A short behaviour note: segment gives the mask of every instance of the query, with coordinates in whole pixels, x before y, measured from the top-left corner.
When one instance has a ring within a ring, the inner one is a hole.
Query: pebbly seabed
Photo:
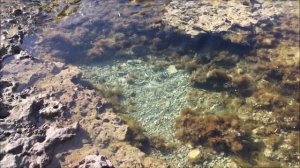
[[[42,1],[12,0],[1,0],[1,43],[0,54],[1,58],[0,103],[0,167],[182,167],[300,167],[300,146],[299,142],[300,116],[299,106],[300,58],[299,40],[300,40],[299,1],[234,1],[122,0],[52,0]]]

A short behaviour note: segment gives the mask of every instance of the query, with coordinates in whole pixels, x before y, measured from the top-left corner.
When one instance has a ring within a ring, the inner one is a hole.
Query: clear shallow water
[[[174,65],[170,65],[159,69],[154,65],[139,59],[132,59],[127,61],[112,61],[109,63],[102,63],[94,65],[83,66],[79,66],[83,73],[83,78],[93,83],[94,85],[103,87],[108,90],[114,90],[117,88],[122,90],[122,97],[119,97],[120,104],[125,107],[123,113],[139,122],[144,131],[143,133],[148,137],[159,137],[168,144],[178,144],[178,148],[172,152],[172,156],[166,151],[161,153],[159,150],[152,150],[152,153],[164,158],[173,159],[176,164],[183,166],[187,163],[185,155],[188,153],[188,148],[181,145],[179,145],[179,141],[175,139],[175,130],[174,123],[180,109],[188,105],[186,97],[188,92],[192,89],[188,79],[188,74],[182,70],[174,70]],[[160,61],[169,64],[167,61],[162,60]],[[180,154],[178,158],[177,154]]]
[[[254,165],[278,164],[284,160],[292,166],[299,164],[298,145],[290,150],[289,142],[293,142],[299,131],[297,112],[299,106],[298,87],[295,83],[299,82],[299,49],[298,45],[299,35],[297,28],[299,16],[287,17],[280,17],[272,24],[262,24],[263,33],[252,35],[247,43],[233,43],[220,34],[205,34],[192,37],[164,23],[161,18],[167,1],[148,1],[140,3],[133,3],[123,0],[96,1],[92,0],[82,0],[72,15],[55,17],[61,12],[51,12],[46,15],[51,19],[45,23],[24,41],[24,46],[40,58],[58,60],[78,66],[83,71],[83,79],[96,86],[111,90],[117,89],[121,93],[116,102],[123,107],[121,112],[138,121],[144,130],[144,134],[149,137],[158,136],[176,147],[174,151],[165,153],[153,148],[151,154],[163,159],[180,167],[192,166],[216,167],[214,166],[229,167],[233,163],[241,165],[240,157]],[[226,150],[214,152],[209,152],[197,165],[190,165],[187,158],[188,152],[193,148],[199,149],[203,153],[212,147],[205,142],[198,144],[187,145],[178,140],[174,133],[179,130],[176,126],[176,118],[180,116],[180,110],[185,107],[193,108],[202,116],[219,114],[226,117],[234,114],[243,120],[244,124],[250,127],[251,141],[263,143],[265,147],[255,151],[251,159],[241,157],[242,154]],[[274,140],[274,135],[281,136],[280,140]],[[59,11],[65,4],[54,8]],[[288,153],[293,156],[285,157],[283,153]],[[279,133],[269,133],[278,129]],[[268,41],[263,39],[272,40],[270,45]],[[287,124],[280,124],[287,120]],[[259,152],[263,157],[259,158]]]
[[[178,71],[171,68],[175,65],[170,65],[166,68],[157,70],[155,66],[139,59],[135,59],[128,61],[102,65],[100,64],[92,66],[80,66],[83,73],[84,78],[100,85],[104,85],[108,89],[112,89],[117,86],[121,88],[124,97],[121,103],[126,107],[125,112],[139,121],[144,129],[145,129],[148,136],[163,136],[168,141],[174,141],[174,135],[175,131],[174,127],[175,119],[178,115],[178,111],[185,106],[187,106],[186,95],[192,89],[188,79],[188,74],[182,70]]]

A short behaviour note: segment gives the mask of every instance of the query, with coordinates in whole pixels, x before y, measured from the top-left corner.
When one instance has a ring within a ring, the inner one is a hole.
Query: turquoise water
[[[117,92],[117,96],[106,97],[114,100],[113,104],[120,108],[115,108],[117,113],[125,115],[138,122],[141,126],[144,134],[147,138],[160,137],[165,146],[173,146],[171,150],[164,151],[157,149],[152,145],[140,148],[149,154],[165,160],[173,166],[184,167],[226,167],[254,165],[271,167],[280,165],[295,167],[299,165],[299,145],[293,146],[293,142],[298,140],[299,130],[299,55],[299,16],[289,15],[278,16],[272,23],[260,23],[255,29],[262,29],[260,34],[252,34],[242,42],[233,41],[240,32],[220,33],[208,33],[192,36],[166,23],[162,19],[169,1],[148,1],[137,3],[121,0],[96,1],[92,0],[83,0],[78,3],[72,4],[62,13],[64,3],[54,6],[48,5],[54,9],[45,14],[48,20],[40,25],[24,42],[23,46],[42,59],[53,59],[78,66],[82,72],[84,80],[94,88],[103,91]],[[191,165],[187,155],[193,148],[202,152],[201,160]],[[222,123],[217,122],[213,126],[208,122],[215,123],[209,116],[218,116],[222,118]],[[188,107],[198,115],[181,113],[182,109]],[[180,130],[189,130],[190,133],[184,133],[184,137],[178,135]],[[180,118],[187,123],[181,128]],[[239,136],[230,136],[230,131],[235,132]],[[238,127],[233,124],[237,119]],[[252,146],[262,146],[257,149]],[[277,140],[274,136],[281,137]],[[205,134],[202,130],[208,130]]]

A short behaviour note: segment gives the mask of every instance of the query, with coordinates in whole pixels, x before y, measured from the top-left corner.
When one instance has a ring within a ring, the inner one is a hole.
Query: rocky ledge
[[[210,1],[206,0],[196,1],[187,0],[189,1],[172,0],[165,8],[166,11],[163,18],[164,22],[183,31],[184,32],[193,36],[198,35],[204,33],[217,33],[226,32],[238,29],[242,29],[255,30],[252,28],[261,22],[265,22],[272,20],[278,16],[283,14],[287,12],[291,13],[295,13],[299,12],[292,6],[298,5],[296,0],[292,2],[272,1],[264,1],[260,0],[252,1],[248,0],[236,1]]]

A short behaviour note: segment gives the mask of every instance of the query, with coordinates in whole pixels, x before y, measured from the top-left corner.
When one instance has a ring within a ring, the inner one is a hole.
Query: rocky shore
[[[81,167],[79,168],[95,167],[167,167],[167,165],[161,161],[147,156],[137,148],[130,145],[126,140],[128,132],[128,127],[121,118],[113,112],[110,103],[106,100],[98,96],[95,91],[88,89],[79,84],[81,74],[76,67],[59,62],[38,59],[33,55],[29,54],[21,46],[24,37],[29,30],[37,22],[37,18],[43,17],[39,10],[33,7],[36,4],[26,1],[1,1],[1,68],[0,73],[1,77],[0,86],[1,95],[0,100],[0,167],[4,168],[27,167]]]
[[[27,167],[76,167],[80,168],[95,167],[145,167],[149,168],[180,167],[300,167],[299,134],[300,126],[299,111],[300,53],[299,48],[300,30],[298,1],[265,1],[259,0],[227,1],[129,0],[108,0],[104,1],[88,0],[57,0],[51,1],[1,0],[0,77],[0,168]]]

